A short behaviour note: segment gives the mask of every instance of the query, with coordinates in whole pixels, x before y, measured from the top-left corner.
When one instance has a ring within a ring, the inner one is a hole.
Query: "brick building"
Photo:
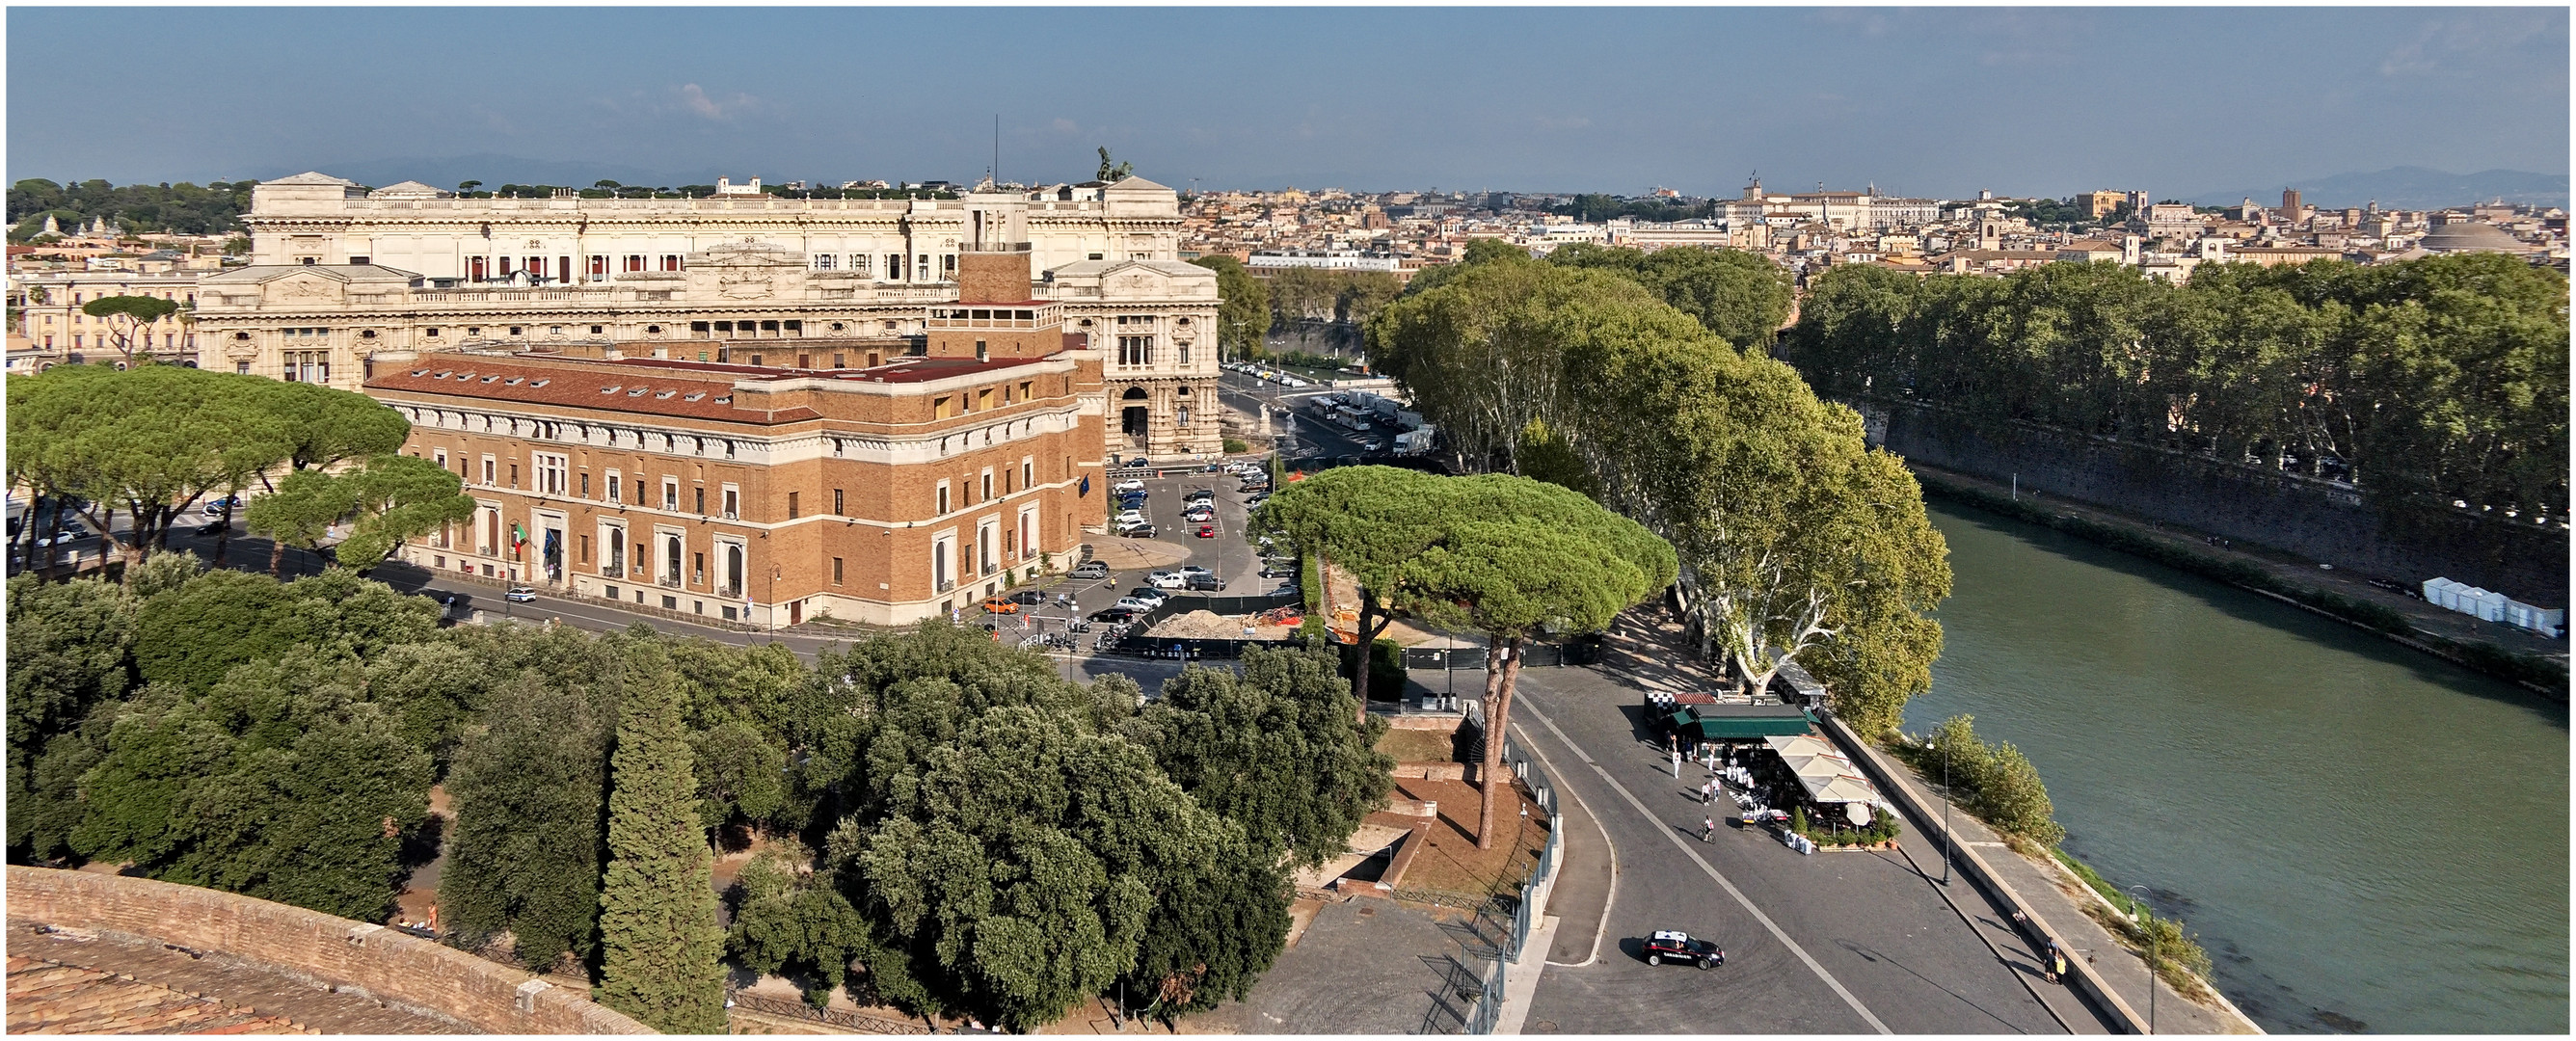
[[[1063,304],[1031,298],[1026,252],[969,252],[960,257],[961,300],[929,310],[920,339],[810,338],[761,346],[685,341],[518,351],[454,351],[379,356],[364,390],[414,423],[407,451],[458,472],[481,507],[472,520],[403,548],[403,558],[434,570],[521,581],[560,592],[767,626],[794,625],[826,609],[839,619],[895,625],[965,607],[1043,569],[1066,567],[1089,527],[1103,523],[1103,361],[1085,333],[1064,331]]]

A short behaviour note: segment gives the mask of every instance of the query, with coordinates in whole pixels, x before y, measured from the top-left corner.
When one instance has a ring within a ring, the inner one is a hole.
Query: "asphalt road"
[[[2069,1030],[2034,993],[2037,963],[1964,881],[1954,881],[1945,900],[1935,857],[1887,852],[1793,852],[1765,832],[1739,828],[1695,795],[1704,773],[1689,763],[1676,781],[1662,750],[1648,741],[1637,692],[1591,668],[1524,671],[1514,712],[1515,729],[1606,832],[1618,866],[1600,944],[1587,962],[1548,965],[1532,1002],[1527,1031],[1597,1033],[2065,1033]],[[1730,957],[1714,971],[1644,964],[1639,940],[1659,928],[1718,939]],[[2072,1001],[2058,1003],[2076,1011],[2075,1032],[2103,1032]],[[1700,841],[1701,822],[1712,815],[1720,822],[1713,842]]]

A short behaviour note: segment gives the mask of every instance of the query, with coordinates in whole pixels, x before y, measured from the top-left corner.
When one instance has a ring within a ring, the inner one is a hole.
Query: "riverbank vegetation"
[[[2569,289],[2566,275],[2504,255],[2436,256],[2375,267],[2327,260],[2294,266],[2204,265],[2179,287],[2112,263],[2046,265],[2004,276],[1916,275],[1862,265],[1838,266],[1818,276],[1779,352],[1825,394],[1935,403],[1987,421],[2026,421],[2078,434],[2205,452],[2352,484],[2388,502],[2415,501],[2441,509],[2457,501],[2501,519],[2564,521],[2568,509]]]
[[[1793,659],[1828,684],[1834,710],[1865,731],[1893,726],[1906,700],[1927,688],[1941,633],[1928,613],[1950,590],[1945,547],[1923,512],[1920,490],[1895,456],[1865,447],[1857,413],[1819,400],[1793,370],[1755,350],[1741,350],[1614,264],[1544,263],[1505,243],[1472,242],[1463,262],[1423,274],[1369,326],[1370,357],[1403,386],[1466,470],[1530,476],[1582,492],[1669,542],[1678,553],[1685,614],[1704,652],[1727,661],[1741,681],[1759,689]],[[1737,295],[1756,313],[1742,325],[1759,328],[1769,306],[1786,306],[1787,286],[1766,274]],[[1710,271],[1731,279],[1742,264],[1713,260]]]
[[[2128,527],[2053,510],[2036,498],[2017,499],[1968,482],[1950,479],[1934,473],[1915,473],[1926,493],[2019,521],[2039,525],[2197,575],[2286,599],[2348,623],[2410,642],[2478,672],[2565,699],[2569,692],[2569,669],[2542,656],[2515,651],[2488,641],[2454,639],[2419,629],[2400,611],[2282,578],[2277,573],[2240,558],[2210,553],[2173,540],[2155,538]]]
[[[2043,780],[2028,759],[2008,741],[1990,745],[1974,732],[1972,716],[1962,714],[1944,720],[1925,736],[1895,733],[1885,746],[1925,778],[1944,779],[1950,796],[1958,808],[1994,827],[2018,854],[2057,861],[2110,904],[2110,908],[2087,904],[2085,910],[2107,929],[2144,956],[2152,949],[2158,959],[2155,969],[2177,992],[2206,1001],[2212,994],[2204,978],[2211,970],[2210,957],[2178,919],[2159,918],[2149,906],[2105,880],[2098,872],[2061,848],[2066,830],[2056,822]]]
[[[1188,669],[1149,707],[1125,676],[1071,683],[1045,658],[944,623],[869,638],[807,666],[781,645],[740,647],[660,636],[642,625],[598,636],[556,626],[441,626],[439,605],[338,569],[284,583],[169,553],[133,565],[129,581],[9,582],[7,849],[10,861],[67,868],[92,862],[374,922],[393,914],[407,877],[445,849],[438,896],[450,944],[532,967],[590,973],[601,1001],[665,1030],[722,1029],[723,954],[752,969],[786,971],[819,1000],[836,984],[914,1012],[1032,1029],[1121,984],[1171,1016],[1243,995],[1278,953],[1288,925],[1289,869],[1340,853],[1362,817],[1385,804],[1392,762],[1372,749],[1385,724],[1362,719],[1329,651],[1250,652],[1236,671]],[[736,889],[732,930],[719,930],[710,850],[755,841],[783,850]],[[443,782],[451,815],[430,814],[430,788]]]

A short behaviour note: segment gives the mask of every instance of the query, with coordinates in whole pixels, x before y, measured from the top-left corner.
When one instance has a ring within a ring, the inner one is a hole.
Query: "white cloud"
[[[1069,134],[1077,132],[1079,128],[1075,121],[1065,118],[1056,118],[1050,123],[1050,128],[1058,133]]]
[[[676,88],[675,93],[682,108],[691,113],[710,120],[722,121],[759,107],[759,99],[746,93],[737,92],[720,100],[709,96],[698,84],[688,83]]]

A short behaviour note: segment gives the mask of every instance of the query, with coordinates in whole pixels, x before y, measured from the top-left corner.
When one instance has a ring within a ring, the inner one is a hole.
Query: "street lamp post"
[[[2156,1005],[2157,979],[2160,956],[2157,931],[2153,928],[2151,910],[2146,903],[2147,889],[2142,884],[2126,887],[2138,896],[2139,900],[2141,924],[2150,941],[2148,990],[2150,999],[2150,1020],[2148,1034],[2156,1034]]]
[[[778,629],[777,606],[777,599],[775,593],[775,583],[781,575],[781,569],[779,565],[773,564],[769,571],[770,613],[768,618],[769,624],[768,628],[772,636],[772,643],[776,642],[775,635]]]
[[[1944,871],[1942,883],[1946,887],[1950,882],[1951,861],[1954,856],[1955,839],[1950,827],[1950,796],[1948,772],[1948,750],[1946,745],[1941,747],[1943,767],[1943,816],[1942,820],[1944,859]]]

